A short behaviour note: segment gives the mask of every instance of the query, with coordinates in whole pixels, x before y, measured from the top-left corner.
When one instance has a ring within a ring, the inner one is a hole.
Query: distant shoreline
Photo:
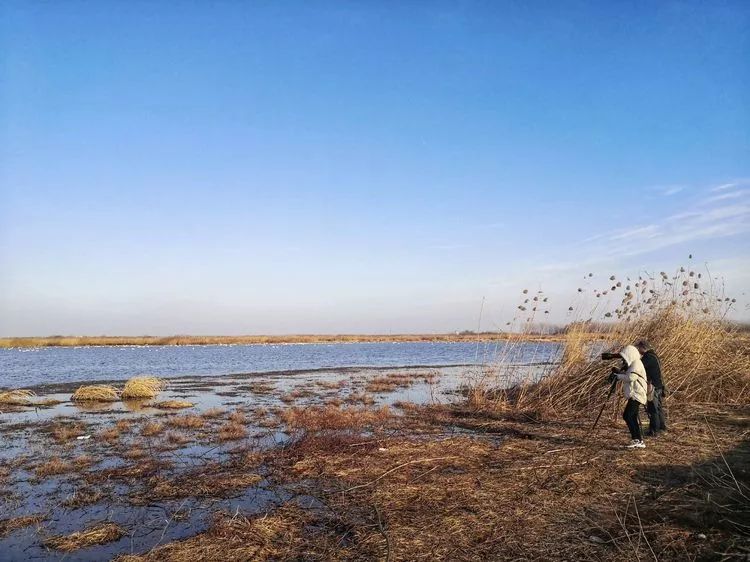
[[[501,333],[465,333],[461,334],[407,334],[385,335],[290,335],[264,336],[259,335],[241,336],[64,336],[42,337],[12,337],[0,338],[0,348],[65,347],[94,346],[117,346],[222,345],[281,344],[296,344],[307,343],[311,344],[334,343],[403,343],[426,342],[479,342],[512,340],[519,341],[559,342],[565,338],[564,334],[545,335],[535,334]],[[591,333],[591,339],[601,339],[603,335]]]

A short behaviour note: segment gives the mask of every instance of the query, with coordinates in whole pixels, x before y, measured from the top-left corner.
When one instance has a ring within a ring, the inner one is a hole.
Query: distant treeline
[[[182,335],[161,337],[157,336],[66,336],[0,338],[0,348],[23,347],[63,347],[86,346],[121,346],[142,345],[147,346],[186,345],[206,345],[316,343],[394,342],[450,342],[485,341],[523,338],[532,341],[555,341],[561,339],[561,334],[518,333],[478,332],[465,331],[460,333],[440,334],[353,335],[342,334],[334,335],[220,336],[200,336]]]

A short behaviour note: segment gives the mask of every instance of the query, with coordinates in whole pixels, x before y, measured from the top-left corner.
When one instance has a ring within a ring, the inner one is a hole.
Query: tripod
[[[609,391],[600,411],[593,425],[592,432],[596,427],[605,408],[609,400],[613,394],[615,390],[618,380],[615,378],[612,382]]]

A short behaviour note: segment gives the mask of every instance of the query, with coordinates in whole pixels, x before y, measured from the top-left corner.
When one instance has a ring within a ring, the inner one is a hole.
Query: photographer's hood
[[[641,355],[637,348],[632,345],[628,345],[623,348],[620,352],[620,354],[623,358],[628,366],[628,367],[632,365],[636,360],[640,360]]]

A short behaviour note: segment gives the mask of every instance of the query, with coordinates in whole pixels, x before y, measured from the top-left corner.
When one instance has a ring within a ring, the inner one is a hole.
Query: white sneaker
[[[633,440],[628,446],[627,444],[627,448],[633,449],[638,448],[645,448],[645,443],[641,440]]]

